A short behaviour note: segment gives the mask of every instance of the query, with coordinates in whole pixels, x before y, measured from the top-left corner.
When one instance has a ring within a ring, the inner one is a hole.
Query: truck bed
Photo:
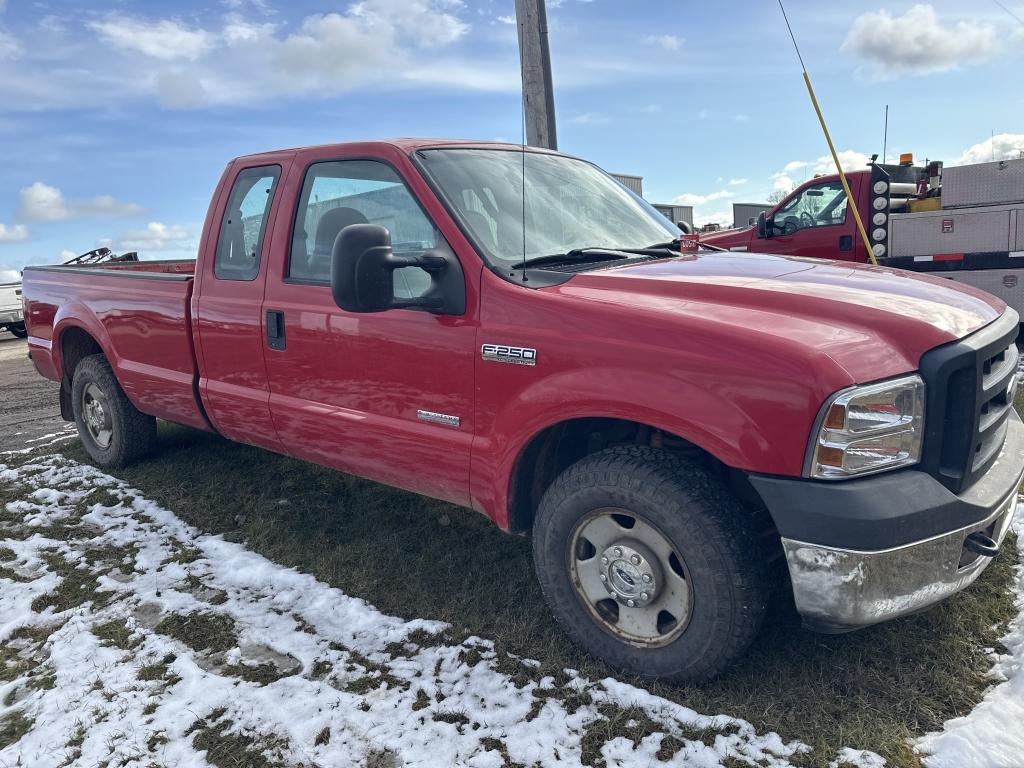
[[[64,377],[65,360],[74,361],[73,345],[89,344],[86,334],[104,351],[130,401],[141,411],[166,420],[206,429],[210,428],[196,397],[197,368],[191,328],[191,304],[195,261],[156,261],[104,265],[100,267],[59,266],[30,267],[25,269],[26,320],[31,358],[42,375],[59,381]]]

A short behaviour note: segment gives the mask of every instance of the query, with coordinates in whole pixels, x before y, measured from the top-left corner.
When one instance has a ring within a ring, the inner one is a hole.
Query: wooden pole
[[[515,0],[520,52],[523,90],[523,105],[527,142],[530,146],[557,149],[557,137],[545,0]]]

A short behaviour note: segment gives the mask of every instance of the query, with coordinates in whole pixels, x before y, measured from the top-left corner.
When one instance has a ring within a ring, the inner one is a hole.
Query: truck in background
[[[847,173],[847,178],[879,264],[919,272],[930,273],[979,288],[997,296],[1021,313],[1024,305],[1024,158],[944,168],[939,161],[916,167],[908,154],[900,164],[871,163],[867,170]],[[750,251],[864,262],[869,260],[837,174],[810,178],[749,227],[712,234],[701,239],[709,245],[736,251]]]
[[[6,330],[19,338],[25,338],[27,334],[24,321],[22,302],[22,291],[20,282],[0,283],[0,331]]]

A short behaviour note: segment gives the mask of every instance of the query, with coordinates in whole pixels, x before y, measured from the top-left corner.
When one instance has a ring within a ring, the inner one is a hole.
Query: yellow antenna
[[[877,265],[877,261],[867,233],[852,194],[845,174],[840,162],[825,121],[817,100],[805,65],[796,40],[788,19],[782,0],[778,0],[785,22],[802,68],[803,78],[813,106],[818,118],[835,165],[848,202],[848,210],[852,212],[871,264]]]

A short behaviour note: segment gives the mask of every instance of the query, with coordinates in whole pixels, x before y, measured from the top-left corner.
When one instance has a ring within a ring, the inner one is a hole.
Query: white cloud
[[[610,118],[605,114],[594,112],[586,112],[575,115],[568,120],[574,124],[586,125],[605,124],[610,122]]]
[[[645,43],[648,45],[658,46],[667,51],[678,51],[682,46],[684,40],[676,35],[668,34],[652,35],[645,38]]]
[[[22,55],[23,51],[22,47],[14,37],[1,31],[0,32],[0,61],[5,60],[13,60],[18,58]]]
[[[717,200],[735,196],[733,192],[726,190],[721,190],[704,195],[693,193],[685,193],[674,198],[673,202],[677,204],[694,206],[701,205]]]
[[[841,166],[845,172],[864,170],[868,164],[869,158],[866,154],[853,150],[845,150],[837,152]],[[831,155],[824,155],[819,157],[814,165],[813,170],[813,174],[831,174],[836,172],[835,163]]]
[[[856,18],[842,47],[875,64],[882,75],[889,75],[904,72],[923,74],[949,70],[964,64],[980,62],[994,56],[999,51],[999,43],[993,26],[972,21],[959,21],[953,26],[943,26],[930,3],[913,5],[903,16],[894,16],[886,10],[865,13]]]
[[[1024,134],[1015,134],[1006,133],[993,136],[966,149],[960,157],[950,165],[958,165],[973,164],[997,160],[1019,158],[1024,152]]]
[[[694,213],[694,224],[699,227],[711,223],[715,223],[724,228],[731,228],[733,221],[733,215],[731,211],[720,210],[707,213]]]
[[[159,222],[150,222],[144,229],[126,232],[111,243],[117,246],[117,250],[140,251],[167,250],[190,250],[196,246],[191,232],[187,227],[180,225],[169,225]]]
[[[120,49],[134,51],[157,59],[169,61],[179,59],[196,60],[212,46],[211,34],[200,28],[192,29],[175,20],[163,20],[155,22],[112,16],[103,22],[93,22],[89,25],[108,43]]]
[[[819,156],[815,162],[796,160],[786,163],[782,170],[771,175],[773,192],[788,192],[799,183],[792,175],[799,171],[803,171],[804,175],[835,174],[835,165],[831,154]],[[842,166],[845,172],[862,170],[866,167],[869,157],[863,153],[853,150],[845,150],[837,152]]]
[[[0,269],[0,283],[13,283],[21,281],[21,275],[20,271],[11,269]]]
[[[728,181],[729,186],[736,186],[743,185],[749,182],[747,178],[733,178]]]
[[[18,218],[27,221],[51,221],[85,217],[112,218],[133,216],[141,213],[145,210],[137,204],[120,201],[108,195],[104,195],[80,200],[67,200],[60,189],[48,185],[42,182],[36,182],[28,187],[21,189],[19,195],[20,202],[17,214]]]
[[[744,123],[749,121],[749,115],[742,113],[737,114],[733,115],[733,121],[740,123]]]
[[[0,223],[0,243],[6,243],[23,241],[27,239],[29,234],[27,228],[23,225],[7,225]]]
[[[789,176],[784,173],[777,173],[772,176],[773,180],[773,191],[778,192],[788,192],[795,187],[795,181]]]
[[[497,21],[502,24],[516,26],[517,22],[515,17],[511,15],[503,15],[496,18]]]

